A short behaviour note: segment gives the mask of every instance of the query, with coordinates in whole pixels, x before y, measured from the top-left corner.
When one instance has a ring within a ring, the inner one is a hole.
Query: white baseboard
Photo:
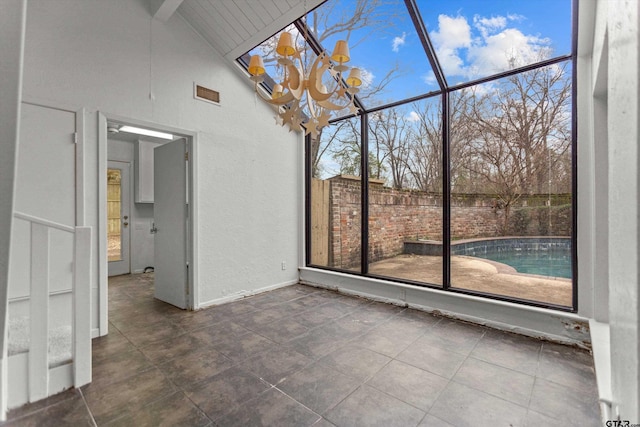
[[[296,279],[293,280],[265,287],[253,290],[245,290],[223,297],[203,302],[193,309],[197,310],[238,300],[255,295],[270,291],[284,287],[293,285],[300,282]]]

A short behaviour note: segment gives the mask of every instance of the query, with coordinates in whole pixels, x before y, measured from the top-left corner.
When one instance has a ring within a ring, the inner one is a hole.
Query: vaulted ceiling
[[[165,21],[175,13],[179,13],[195,30],[227,59],[233,62],[238,57],[245,53],[304,14],[326,0],[147,0],[152,14],[156,18]]]

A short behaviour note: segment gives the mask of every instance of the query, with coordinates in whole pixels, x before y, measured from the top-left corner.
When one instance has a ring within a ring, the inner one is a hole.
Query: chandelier
[[[258,55],[251,56],[248,68],[251,78],[255,83],[255,90],[263,100],[278,107],[277,123],[281,125],[289,124],[291,130],[301,131],[303,126],[306,133],[316,138],[321,128],[328,125],[331,117],[330,111],[337,111],[348,108],[352,114],[357,114],[359,110],[354,104],[355,94],[359,91],[358,87],[362,84],[360,69],[343,65],[350,60],[348,44],[345,40],[338,40],[330,58],[323,50],[309,67],[305,67],[302,55],[305,51],[296,49],[290,32],[282,32],[276,48],[278,64],[283,67],[283,80],[272,87],[271,99],[263,96],[257,86],[264,81],[265,69],[263,59]],[[329,89],[323,84],[323,78],[327,70],[336,83]],[[345,80],[342,75],[349,71]]]

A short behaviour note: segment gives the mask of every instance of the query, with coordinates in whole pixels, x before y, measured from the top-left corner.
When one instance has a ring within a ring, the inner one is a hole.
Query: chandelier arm
[[[264,96],[258,88],[258,84],[256,84],[256,88],[255,92],[261,99],[270,104],[275,105],[284,105],[292,102],[295,98],[291,92],[286,93],[276,99],[272,99]]]
[[[289,73],[289,79],[285,85],[296,99],[300,100],[304,93],[305,86],[304,73],[302,69],[292,64],[287,66]]]
[[[318,90],[318,83],[322,84],[322,82],[319,78],[321,79],[325,72],[329,69],[330,63],[324,60],[324,53],[319,56],[315,60],[310,71],[309,78],[309,85],[308,89],[309,93],[314,100],[321,102],[330,99],[334,95],[337,90],[337,88],[332,91],[328,93],[323,93]],[[318,69],[318,63],[322,61],[323,65]],[[318,76],[318,71],[321,73]]]
[[[317,101],[318,105],[319,105],[324,108],[335,111],[341,110],[348,107],[351,103],[351,102],[347,103],[347,104],[342,106],[334,103],[333,102],[328,100],[323,100],[325,101]]]

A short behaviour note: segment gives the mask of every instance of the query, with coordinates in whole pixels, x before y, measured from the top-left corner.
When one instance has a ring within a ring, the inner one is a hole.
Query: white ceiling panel
[[[233,61],[310,10],[321,4],[325,0],[184,0],[177,11],[184,19],[228,60]]]

